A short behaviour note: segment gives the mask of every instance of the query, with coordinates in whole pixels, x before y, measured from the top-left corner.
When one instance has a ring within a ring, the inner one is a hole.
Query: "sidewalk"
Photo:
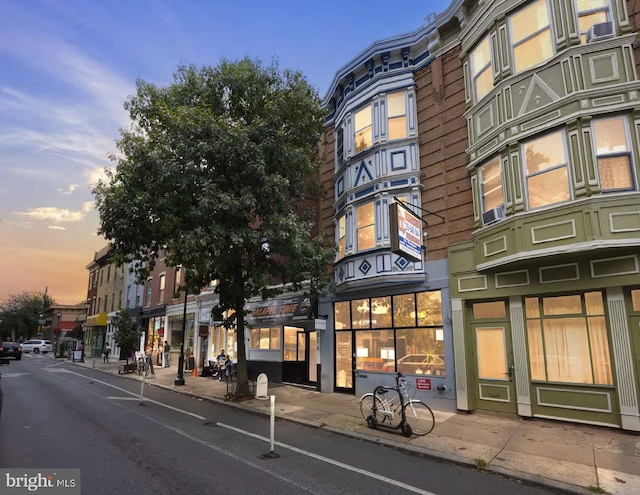
[[[275,396],[276,417],[301,423],[370,441],[384,444],[433,457],[480,468],[514,478],[530,481],[577,494],[609,493],[613,495],[638,495],[640,491],[640,435],[609,428],[538,419],[526,419],[477,413],[468,414],[448,411],[436,401],[429,401],[436,417],[436,428],[428,436],[407,438],[398,433],[369,429],[360,414],[358,398],[350,395],[322,393],[289,385],[269,384],[268,394]],[[226,383],[206,377],[193,377],[191,372],[184,371],[185,386],[174,386],[177,369],[175,364],[169,368],[155,368],[155,378],[148,379],[146,383],[202,398],[223,402],[227,391]],[[270,400],[251,399],[237,403],[224,402],[231,406],[268,415],[270,411]],[[103,363],[101,359],[95,359],[95,370],[116,375],[123,362]],[[89,358],[83,363],[73,363],[91,368],[94,360]],[[135,374],[127,374],[122,377],[138,380],[142,379]]]

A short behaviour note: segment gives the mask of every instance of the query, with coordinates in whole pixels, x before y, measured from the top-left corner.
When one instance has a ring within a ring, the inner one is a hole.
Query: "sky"
[[[284,0],[223,2],[218,0],[0,0],[0,304],[12,295],[47,292],[58,304],[78,304],[87,298],[88,266],[96,252],[108,243],[98,233],[99,221],[90,187],[111,164],[109,154],[115,151],[119,131],[129,123],[123,104],[134,91],[138,78],[157,85],[169,85],[179,64],[216,65],[223,59],[236,60],[247,56],[267,64],[276,59],[281,69],[301,70],[323,99],[337,71],[375,42],[418,30],[430,14],[444,12],[451,2],[447,0],[370,0],[366,2]]]

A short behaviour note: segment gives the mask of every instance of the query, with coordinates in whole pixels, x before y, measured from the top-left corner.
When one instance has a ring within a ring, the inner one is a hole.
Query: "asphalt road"
[[[0,369],[5,398],[0,425],[0,468],[80,468],[82,493],[94,495],[133,494],[176,495],[201,493],[216,494],[373,494],[517,494],[528,495],[554,493],[547,489],[529,485],[476,470],[419,457],[390,448],[285,421],[276,421],[273,448],[271,444],[269,419],[218,403],[146,385],[142,405],[140,398],[141,383],[127,378],[95,372],[91,381],[91,370],[55,361],[50,356],[27,356]]]

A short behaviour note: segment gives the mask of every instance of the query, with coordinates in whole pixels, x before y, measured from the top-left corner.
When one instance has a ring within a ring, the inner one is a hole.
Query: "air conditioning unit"
[[[594,24],[590,27],[586,34],[586,39],[587,43],[589,43],[606,39],[612,38],[615,36],[614,25],[612,21],[607,22]]]
[[[500,205],[483,213],[482,216],[483,223],[485,226],[496,222],[501,219],[505,218],[505,209],[504,205]]]

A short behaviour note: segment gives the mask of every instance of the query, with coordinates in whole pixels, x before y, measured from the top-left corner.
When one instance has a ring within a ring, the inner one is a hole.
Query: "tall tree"
[[[245,59],[238,61],[223,61],[216,67],[180,66],[174,75],[174,82],[166,87],[158,87],[142,81],[137,82],[137,93],[124,104],[130,115],[132,125],[120,134],[115,171],[107,171],[106,176],[94,189],[100,220],[100,233],[113,243],[113,255],[116,263],[134,262],[139,280],[144,280],[162,248],[166,248],[168,266],[182,265],[188,269],[188,293],[195,293],[215,279],[220,301],[216,313],[232,309],[236,313],[238,356],[238,395],[244,396],[249,394],[244,339],[244,306],[247,299],[261,295],[264,299],[277,295],[285,284],[288,289],[297,290],[308,282],[312,292],[324,284],[323,275],[333,254],[333,244],[321,235],[313,235],[314,209],[322,192],[318,179],[320,160],[318,145],[323,126],[323,114],[317,93],[300,72],[279,69],[275,62],[265,67],[258,61]]]
[[[38,330],[40,315],[43,311],[54,303],[53,299],[45,293],[24,292],[17,295],[10,295],[0,309],[0,336],[2,340],[14,339],[19,340],[21,339],[26,340],[37,334]]]
[[[121,355],[125,356],[128,363],[128,358],[136,348],[140,340],[142,329],[133,316],[128,308],[124,308],[116,313],[113,319],[112,323],[116,330],[114,337],[115,343],[120,347],[122,351]]]

